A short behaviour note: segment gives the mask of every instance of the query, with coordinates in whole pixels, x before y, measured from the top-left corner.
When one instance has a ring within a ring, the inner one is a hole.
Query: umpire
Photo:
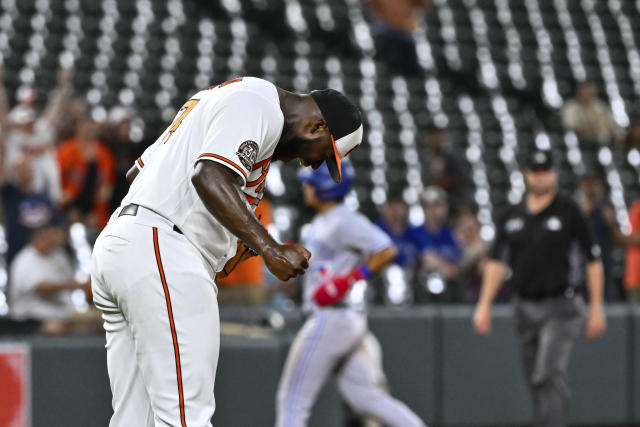
[[[566,378],[568,363],[573,342],[581,330],[587,309],[582,298],[569,283],[570,257],[573,248],[577,247],[587,260],[586,276],[589,293],[589,306],[586,327],[587,336],[594,339],[604,333],[606,325],[602,302],[603,286],[603,272],[599,248],[595,243],[587,221],[575,203],[557,193],[557,174],[549,151],[536,150],[529,159],[526,172],[527,192],[524,202],[508,209],[497,223],[495,243],[484,273],[482,289],[473,320],[477,332],[486,336],[491,330],[491,304],[499,289],[508,267],[512,273],[510,279],[516,294],[514,309],[519,344],[527,381],[533,397],[534,423],[535,427],[561,427],[567,425],[570,394]]]

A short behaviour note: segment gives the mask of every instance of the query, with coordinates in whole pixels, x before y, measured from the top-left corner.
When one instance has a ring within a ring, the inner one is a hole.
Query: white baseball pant
[[[377,384],[380,377],[372,357],[366,353],[366,346],[362,344],[367,332],[366,316],[353,310],[332,308],[318,310],[306,322],[296,337],[289,352],[278,390],[276,427],[305,427],[309,417],[311,409],[321,388],[331,375],[335,375],[339,392],[348,404],[359,414],[370,416],[391,427],[425,427],[424,423],[405,405],[380,389]]]
[[[114,412],[109,427],[154,426],[166,426],[197,427],[210,426],[215,407],[214,384],[219,351],[219,318],[215,284],[201,256],[183,235],[173,230],[173,223],[140,206],[136,216],[124,215],[118,218],[116,213],[96,241],[92,261],[92,286],[95,305],[102,310],[106,333],[107,363],[113,397],[112,404]]]

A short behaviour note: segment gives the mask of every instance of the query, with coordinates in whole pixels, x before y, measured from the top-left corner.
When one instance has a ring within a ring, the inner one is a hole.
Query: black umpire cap
[[[331,137],[335,157],[325,160],[332,178],[337,183],[341,182],[342,177],[341,168],[341,159],[345,158],[348,154],[361,144],[363,133],[363,129],[361,113],[355,105],[343,94],[333,89],[314,90],[310,94],[318,106],[327,124]]]
[[[539,149],[532,152],[527,161],[526,169],[530,171],[546,171],[550,170],[554,168],[554,164],[550,150],[539,150]]]

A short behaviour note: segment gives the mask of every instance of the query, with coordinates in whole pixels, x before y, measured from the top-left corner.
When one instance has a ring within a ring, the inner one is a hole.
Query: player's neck
[[[323,202],[319,203],[315,206],[317,213],[323,213],[329,210],[338,204],[337,202],[333,201],[329,202]]]
[[[300,95],[293,93],[277,87],[277,91],[279,100],[280,108],[284,116],[284,125],[283,134],[287,129],[288,125],[291,118],[297,115],[300,102]]]
[[[53,250],[52,245],[49,244],[41,239],[36,238],[32,241],[30,245],[41,255],[44,256],[48,255]]]
[[[300,102],[299,95],[287,91],[277,87],[277,91],[279,99],[280,108],[283,114],[284,120],[283,127],[280,138],[274,152],[273,159],[287,162],[296,157],[297,149],[297,142],[293,135],[293,124],[298,113],[298,106]]]
[[[556,190],[546,192],[542,193],[529,192],[526,197],[526,204],[529,211],[533,213],[537,213],[542,211],[552,203],[556,195]]]

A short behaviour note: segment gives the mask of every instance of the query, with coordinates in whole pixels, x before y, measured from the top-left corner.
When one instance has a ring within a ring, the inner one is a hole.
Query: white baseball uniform
[[[312,407],[319,391],[330,376],[335,376],[340,393],[349,405],[358,413],[372,417],[391,427],[424,427],[424,423],[406,406],[386,393],[378,387],[380,376],[375,358],[367,354],[365,340],[368,333],[366,313],[356,308],[348,294],[335,306],[319,307],[314,303],[313,296],[318,286],[329,278],[348,273],[364,261],[367,256],[389,247],[392,243],[388,236],[361,214],[353,211],[343,204],[339,204],[326,211],[316,215],[302,239],[303,245],[313,253],[308,271],[303,277],[304,310],[309,316],[292,344],[279,385],[277,397],[277,427],[302,427],[306,425]]]
[[[199,92],[182,107],[171,126],[135,162],[140,170],[129,191],[96,242],[92,262],[92,284],[95,305],[102,310],[107,340],[107,362],[113,396],[113,412],[110,427],[153,426],[208,426],[215,409],[213,390],[219,350],[219,320],[214,276],[234,254],[237,240],[204,206],[190,180],[197,161],[213,161],[230,168],[242,178],[242,189],[249,203],[255,205],[262,195],[265,179],[275,147],[280,138],[284,121],[276,88],[272,83],[256,78],[240,78]],[[120,215],[121,209],[131,204],[139,205],[136,215]]]
[[[74,277],[74,270],[68,254],[62,249],[58,249],[46,254],[41,253],[33,245],[27,245],[17,254],[10,267],[10,273],[11,282],[9,287],[11,302],[11,316],[17,320],[36,319],[44,321],[55,319],[66,320],[70,319],[75,311],[72,299],[70,290],[60,291],[55,294],[45,297],[39,294],[36,289],[40,283],[56,281],[69,283]]]

